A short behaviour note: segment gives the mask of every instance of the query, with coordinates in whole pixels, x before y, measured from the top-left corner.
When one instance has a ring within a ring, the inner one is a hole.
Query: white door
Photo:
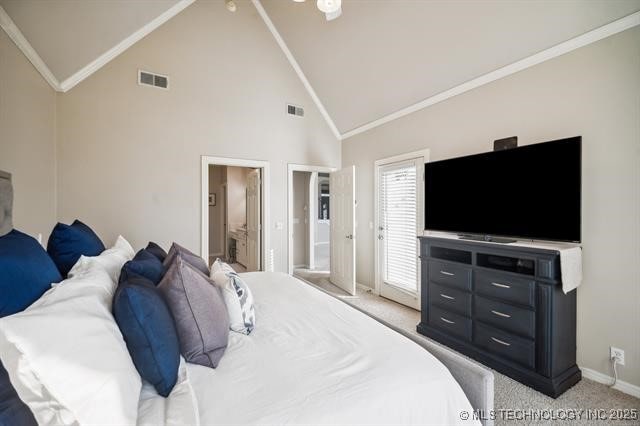
[[[378,282],[380,295],[416,309],[420,309],[418,254],[418,243],[417,236],[420,229],[420,200],[419,191],[422,173],[422,158],[395,162],[377,167],[378,192],[377,196],[378,204],[377,238],[378,250]]]
[[[254,169],[249,173],[247,181],[247,193],[246,197],[247,219],[247,271],[257,271],[261,270],[260,258],[261,246],[261,188],[260,169]]]
[[[355,237],[355,165],[330,174],[330,207],[331,211],[330,230],[331,234],[330,243],[331,256],[330,281],[353,296],[356,292],[355,269],[356,242]]]

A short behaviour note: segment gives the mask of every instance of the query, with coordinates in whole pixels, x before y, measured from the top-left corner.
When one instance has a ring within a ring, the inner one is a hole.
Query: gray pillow
[[[11,174],[1,171],[0,172],[0,236],[3,236],[7,234],[13,229],[12,219],[13,191],[11,181]]]
[[[171,246],[169,251],[163,263],[165,270],[168,270],[174,261],[177,255],[193,266],[198,270],[207,276],[209,275],[209,269],[205,261],[199,256],[174,242]]]
[[[229,328],[229,319],[227,310],[220,292],[207,277],[180,256],[175,256],[174,260],[158,285],[159,290],[165,299],[174,319],[179,340],[181,353],[187,362],[215,368],[223,355],[228,342]]]

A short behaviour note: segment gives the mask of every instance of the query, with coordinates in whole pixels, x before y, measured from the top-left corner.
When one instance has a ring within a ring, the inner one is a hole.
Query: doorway
[[[423,228],[424,188],[424,164],[429,158],[429,151],[425,150],[375,161],[375,235],[376,291],[379,295],[420,311],[420,263],[418,257],[418,244],[417,236],[421,234]]]
[[[350,266],[354,261],[355,253],[347,252],[344,246],[355,249],[353,220],[345,221],[345,217],[350,218],[349,212],[354,213],[353,187],[344,184],[346,175],[350,176],[355,172],[352,166],[343,172],[332,168],[291,164],[288,168],[288,269],[289,273],[339,296],[347,296],[355,294],[355,266]],[[334,193],[332,185],[336,187],[339,193]],[[348,197],[342,192],[349,192]],[[339,215],[334,219],[334,212]]]
[[[268,239],[267,227],[262,225],[266,222],[268,207],[268,163],[259,161],[210,157],[202,157],[202,197],[203,201],[202,220],[202,256],[211,265],[218,258],[230,264],[237,273],[266,270]]]

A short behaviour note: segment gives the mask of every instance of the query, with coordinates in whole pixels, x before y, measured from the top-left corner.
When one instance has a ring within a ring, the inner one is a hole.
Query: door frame
[[[380,295],[381,283],[381,279],[380,248],[377,236],[380,223],[379,200],[379,181],[378,177],[380,168],[387,165],[403,161],[422,158],[423,160],[422,165],[417,172],[418,177],[417,198],[417,222],[418,228],[415,232],[420,232],[420,229],[424,229],[424,163],[430,162],[430,149],[424,149],[381,159],[375,161],[373,170],[374,178],[374,225],[373,230],[374,252],[374,262],[375,286],[374,291],[376,295]],[[417,269],[417,275],[416,279],[420,278],[421,268],[420,261],[416,257]],[[418,279],[418,287],[417,296],[419,301],[421,296],[421,290]],[[419,178],[422,174],[422,179]]]
[[[295,164],[289,163],[287,167],[287,228],[288,232],[287,241],[287,270],[289,275],[293,274],[294,265],[293,258],[293,171],[305,172],[330,173],[339,170],[335,167]]]
[[[265,271],[271,263],[267,262],[270,243],[269,223],[270,201],[270,165],[268,161],[236,158],[207,156],[203,155],[201,158],[201,255],[204,259],[208,259],[209,253],[209,222],[208,205],[209,183],[209,166],[212,165],[253,168],[261,169],[261,189],[262,193],[261,212],[261,270]]]

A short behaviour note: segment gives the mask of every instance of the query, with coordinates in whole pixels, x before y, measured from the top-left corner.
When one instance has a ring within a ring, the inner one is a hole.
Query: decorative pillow
[[[120,281],[121,282],[127,278],[131,273],[145,278],[151,281],[155,285],[157,285],[162,277],[164,270],[162,262],[156,257],[145,249],[142,249],[136,254],[134,258],[123,266]]]
[[[66,277],[68,273],[81,256],[97,256],[105,250],[105,246],[96,234],[86,225],[76,219],[71,226],[59,223],[55,226],[48,240],[47,251],[58,268],[63,277]]]
[[[175,256],[175,259],[165,274],[158,287],[167,302],[174,319],[180,343],[180,350],[183,357],[189,362],[209,367],[215,368],[223,355],[228,342],[229,326],[229,317],[223,300],[218,289],[211,282],[207,277],[180,256]]]
[[[180,257],[185,261],[193,266],[208,277],[210,272],[205,261],[199,256],[190,251],[174,242],[171,247],[167,256],[163,262],[165,269],[169,268],[173,262],[176,256]]]
[[[26,426],[37,426],[37,423],[32,413],[27,406],[20,399],[9,379],[9,376],[0,361],[0,425],[7,426],[15,425]]]
[[[243,280],[225,263],[216,260],[211,269],[211,278],[215,285],[220,288],[229,315],[230,329],[233,331],[245,334],[249,334],[255,328],[255,313],[253,296],[249,288]]]
[[[153,242],[149,242],[146,248],[147,251],[157,257],[160,261],[160,262],[164,262],[167,256],[167,253],[157,244]]]
[[[55,264],[39,243],[33,238],[17,230],[13,230],[7,235],[0,237],[0,318],[9,315],[22,311],[38,299],[50,288],[52,283],[60,282],[62,278]]]
[[[35,303],[23,312],[0,319],[0,356],[18,396],[30,409],[39,425],[101,425],[135,425],[137,418],[141,381],[111,311],[111,304],[116,285],[112,277],[112,270],[119,270],[127,259],[122,248],[116,246],[97,257],[82,257],[74,267],[72,277],[54,286]]]
[[[123,336],[132,359],[141,377],[153,385],[159,394],[166,397],[170,394],[177,381],[178,371],[180,360],[180,351],[178,338],[171,313],[159,292],[153,283],[146,278],[132,276],[128,280],[121,282],[115,294],[113,302],[113,314]]]

